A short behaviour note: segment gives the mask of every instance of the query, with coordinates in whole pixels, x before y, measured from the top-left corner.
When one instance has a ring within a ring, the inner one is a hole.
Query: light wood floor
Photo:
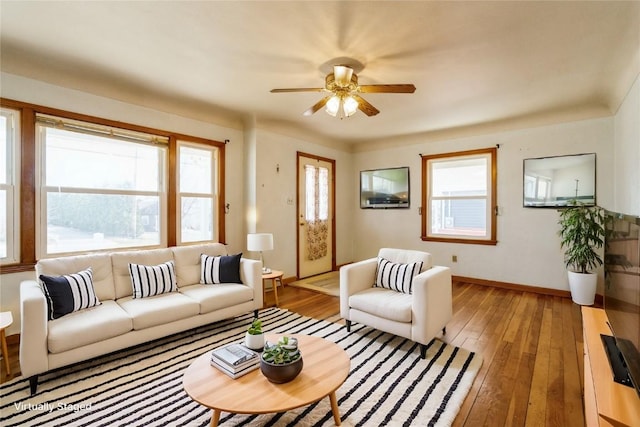
[[[579,307],[567,299],[456,282],[453,286],[454,316],[448,326],[444,341],[478,352],[483,358],[484,363],[455,421],[453,426],[585,426],[582,400],[583,364],[582,320]],[[280,307],[311,317],[342,322],[339,316],[339,299],[303,289],[286,286],[278,290]],[[13,377],[19,374],[17,336],[11,336],[8,341]],[[267,304],[274,304],[272,292],[267,292]],[[2,363],[1,381],[5,382],[7,377]]]

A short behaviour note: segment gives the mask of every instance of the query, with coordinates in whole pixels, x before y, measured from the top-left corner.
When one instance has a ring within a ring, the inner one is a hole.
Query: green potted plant
[[[273,383],[285,383],[291,381],[301,372],[303,365],[302,356],[298,348],[298,342],[296,338],[284,336],[276,343],[265,343],[264,351],[261,356],[260,365],[261,371],[266,378]]]
[[[568,272],[569,285],[573,302],[582,305],[592,305],[594,302],[597,284],[597,274],[593,271],[604,263],[598,250],[603,247],[605,234],[604,222],[605,218],[603,208],[596,206],[588,206],[573,199],[567,208],[561,210],[559,221],[560,229],[558,233],[561,239],[561,247],[564,251],[564,259]]]
[[[253,320],[245,335],[245,346],[253,350],[257,351],[261,351],[264,346],[264,335],[262,329],[262,324],[261,320],[256,317]]]

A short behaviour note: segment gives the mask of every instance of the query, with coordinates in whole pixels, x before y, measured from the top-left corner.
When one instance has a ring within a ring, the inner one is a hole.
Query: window
[[[38,152],[40,156],[40,178],[38,247],[42,256],[83,251],[139,247],[156,247],[166,244],[166,217],[167,193],[165,188],[167,164],[168,139],[155,136],[47,116],[37,116]]]
[[[422,219],[422,239],[426,240],[465,243],[496,244],[496,226],[495,222],[496,198],[496,148],[479,150],[422,157],[422,165],[424,181],[423,192],[423,205],[425,212]]]
[[[306,199],[305,216],[306,222],[327,221],[329,216],[328,202],[329,196],[329,170],[324,167],[318,167],[310,165],[305,165]]]
[[[218,203],[218,170],[217,170],[219,151],[218,147],[179,141],[178,146],[178,200],[176,204],[178,209],[179,227],[180,232],[178,238],[179,243],[185,243],[216,240],[218,238],[217,223]]]
[[[0,110],[0,230],[0,263],[8,264],[17,262],[19,257],[19,229],[20,212],[18,176],[19,166],[19,157],[18,152],[20,140],[18,126],[20,122],[20,115],[19,111],[4,108]]]

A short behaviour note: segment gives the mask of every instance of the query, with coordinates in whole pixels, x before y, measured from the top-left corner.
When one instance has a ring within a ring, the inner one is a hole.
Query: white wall
[[[256,185],[257,196],[256,227],[256,232],[271,232],[274,236],[274,250],[264,253],[265,264],[271,268],[284,271],[284,278],[296,276],[296,233],[298,225],[296,206],[296,171],[298,151],[335,160],[336,188],[336,261],[338,265],[352,261],[351,245],[352,239],[351,219],[352,215],[351,204],[353,181],[351,154],[337,149],[315,144],[263,130],[258,130],[256,145],[257,164]]]
[[[413,138],[414,145],[354,154],[354,180],[360,170],[396,166],[410,166],[411,192],[411,208],[407,210],[361,210],[357,208],[357,190],[354,185],[351,204],[355,212],[354,260],[358,260],[377,255],[377,248],[385,246],[421,249],[432,253],[436,264],[450,266],[455,275],[563,290],[568,290],[565,268],[557,234],[558,213],[553,209],[523,208],[523,159],[569,154],[597,152],[597,203],[609,209],[613,204],[613,118],[603,118],[451,140],[421,142],[419,137]],[[424,242],[420,240],[421,224],[418,209],[421,203],[421,154],[431,154],[491,147],[500,145],[498,152],[498,202],[499,210],[497,236],[499,243],[495,246],[433,242]],[[452,263],[452,255],[457,255],[458,263]]]
[[[640,216],[640,75],[633,85],[615,116],[615,166],[614,205],[611,210],[626,214]]]

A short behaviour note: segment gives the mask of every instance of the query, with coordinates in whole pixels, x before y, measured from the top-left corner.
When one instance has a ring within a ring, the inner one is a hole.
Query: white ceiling
[[[167,1],[19,2],[1,0],[0,7],[1,71],[161,110],[233,127],[256,120],[258,126],[311,140],[356,143],[397,138],[411,134],[441,135],[466,129],[477,132],[480,127],[509,128],[614,114],[640,70],[640,1],[451,2],[303,1]],[[372,118],[360,113],[341,121],[321,111],[308,118],[301,114],[322,97],[321,93],[270,94],[270,89],[288,87],[322,87],[332,64],[347,62],[346,57],[363,65],[358,74],[360,84],[412,83],[417,87],[415,94],[366,94],[362,96],[382,112]]]

